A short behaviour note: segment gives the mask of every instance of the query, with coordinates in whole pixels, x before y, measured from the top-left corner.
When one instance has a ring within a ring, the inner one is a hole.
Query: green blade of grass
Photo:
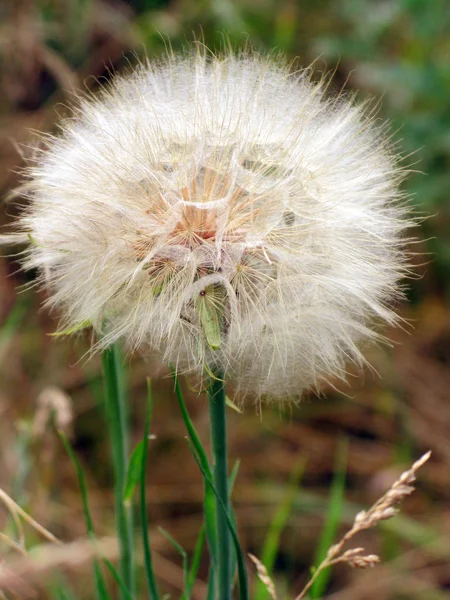
[[[91,326],[92,324],[91,322],[87,320],[80,323],[74,326],[68,328],[64,330],[48,334],[48,335],[52,337],[56,337],[69,336],[82,330]]]
[[[172,374],[175,384],[175,388],[178,401],[189,437],[191,443],[196,452],[194,455],[201,464],[201,471],[206,473],[208,477],[204,478],[205,486],[204,509],[206,535],[214,569],[210,569],[208,584],[208,597],[214,597],[215,593],[215,583],[211,579],[211,575],[214,571],[217,558],[216,551],[218,542],[216,524],[215,494],[210,484],[213,480],[213,476],[206,452],[196,432],[193,424],[190,418],[175,371],[172,368]],[[234,466],[229,478],[229,484],[230,494],[239,468],[239,461]],[[232,574],[235,570],[236,558],[232,555]],[[232,522],[235,522],[234,515],[231,509],[230,513]]]
[[[76,471],[82,497],[83,509],[87,530],[90,538],[94,541],[95,537],[92,518],[90,512],[88,501],[87,487],[84,473],[80,464],[66,436],[62,431],[58,431],[59,436],[67,452]],[[100,600],[109,600],[109,596],[100,566],[97,560],[94,560],[94,575],[96,583],[97,597]]]
[[[341,517],[344,501],[346,469],[347,458],[348,440],[345,438],[339,441],[336,453],[334,475],[332,484],[329,504],[324,525],[317,548],[315,560],[314,564],[317,566],[323,561],[329,548],[334,542]],[[322,597],[325,591],[331,576],[331,568],[323,570],[318,577],[311,588],[309,595],[311,600],[315,600]]]
[[[172,368],[172,376],[174,380],[176,393],[182,414],[191,442],[195,449],[203,468],[211,480],[212,474],[207,455],[193,425],[187,410],[186,404],[185,404],[178,378],[175,371]]]
[[[0,333],[0,358],[3,358],[3,354],[7,349],[8,343],[13,339],[17,332],[21,323],[27,312],[29,301],[27,295],[18,298],[8,315],[5,321],[1,324]]]
[[[69,584],[64,576],[60,572],[56,577],[56,581],[49,583],[48,590],[51,600],[76,600],[75,596]]]
[[[62,589],[58,589],[54,594],[54,597],[58,600],[75,600],[75,598],[71,593],[66,590]]]
[[[130,458],[128,466],[124,490],[123,501],[128,505],[130,504],[136,487],[140,481],[141,477],[142,464],[145,447],[148,443],[148,440],[142,439],[136,446]]]
[[[146,472],[148,453],[148,442],[153,402],[151,384],[150,379],[147,379],[147,406],[145,422],[144,433],[140,483],[140,503],[141,525],[144,553],[144,564],[150,599],[151,600],[158,600],[159,596],[154,573],[148,529],[148,517],[146,507]]]
[[[204,478],[208,483],[212,490],[225,517],[229,532],[231,536],[236,554],[238,571],[239,591],[239,596],[240,600],[249,600],[247,576],[244,557],[233,522],[220,496],[208,474],[203,467],[199,457],[197,456],[195,446],[188,440],[188,443],[192,453],[201,471]]]
[[[194,550],[194,552],[188,574],[186,588],[185,592],[181,595],[181,600],[188,600],[191,595],[192,589],[196,581],[200,565],[202,553],[205,541],[206,535],[205,525],[203,524],[200,531]]]
[[[169,532],[161,527],[157,527],[160,532],[172,545],[175,548],[182,558],[183,571],[184,581],[184,587],[187,600],[191,599],[190,598],[188,587],[189,570],[188,565],[188,556],[186,552],[178,542],[171,536]]]
[[[236,480],[240,465],[240,461],[238,459],[233,467],[233,468],[229,477],[229,489],[230,499],[233,489]],[[231,579],[233,583],[236,575],[237,566],[236,553],[232,552],[230,557],[230,561],[231,565],[230,567]],[[237,529],[236,521],[233,509],[231,503],[230,503],[229,507],[231,520],[232,520],[234,528]]]
[[[272,521],[262,549],[261,560],[265,567],[270,578],[273,578],[273,569],[279,546],[281,533],[285,527],[292,510],[299,483],[303,474],[305,466],[305,459],[298,462],[293,471],[290,480],[288,484],[286,493],[276,512]],[[269,596],[267,586],[258,578],[256,585],[255,595],[254,596],[255,600],[266,600]]]
[[[158,531],[166,538],[177,551],[181,556],[183,559],[183,561],[187,560],[187,554],[185,550],[183,548],[168,531],[161,527],[158,527]]]
[[[230,497],[236,480],[240,465],[240,460],[237,460],[234,465],[229,477],[229,485]]]
[[[194,551],[193,557],[192,559],[188,577],[187,594],[183,593],[181,600],[187,600],[191,593],[196,580],[199,568],[200,567],[201,555],[205,541],[206,534],[205,525],[203,524],[198,537]],[[229,478],[230,495],[238,473],[240,461],[236,461]],[[233,554],[232,570],[230,571],[234,574],[236,567],[235,563],[236,563],[235,557]]]
[[[175,385],[175,389],[177,398],[185,425],[191,442],[195,449],[204,470],[208,475],[209,481],[213,478],[207,455],[205,450],[196,432],[187,410],[177,376],[174,370],[171,369]],[[204,514],[207,539],[212,561],[215,565],[217,558],[217,537],[215,507],[215,496],[209,485],[205,481],[204,504]]]
[[[205,527],[211,559],[214,564],[216,563],[218,538],[217,534],[215,513],[216,515],[215,500],[214,493],[207,482],[205,482],[204,501],[204,507],[203,505],[205,523]]]
[[[109,559],[103,558],[103,562],[110,572],[114,579],[117,583],[122,593],[127,600],[134,600],[133,596],[130,594],[117,571]]]

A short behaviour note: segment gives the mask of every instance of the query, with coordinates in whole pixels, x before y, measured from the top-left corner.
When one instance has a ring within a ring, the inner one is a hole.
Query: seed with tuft
[[[347,361],[363,365],[361,346],[378,335],[373,328],[377,321],[397,322],[390,303],[399,297],[398,279],[405,273],[404,232],[409,225],[398,188],[402,173],[384,130],[364,106],[358,108],[350,97],[329,98],[325,79],[313,84],[310,68],[292,74],[287,66],[252,54],[211,56],[202,50],[140,66],[129,75],[119,77],[94,100],[81,98],[72,118],[62,123],[60,136],[45,139],[28,171],[27,195],[30,203],[20,219],[20,230],[33,241],[24,257],[25,268],[38,268],[50,293],[48,303],[61,309],[63,330],[74,330],[87,321],[101,334],[101,348],[123,337],[130,349],[155,350],[180,371],[201,374],[219,370],[239,394],[268,398],[295,396],[333,376],[345,379]]]

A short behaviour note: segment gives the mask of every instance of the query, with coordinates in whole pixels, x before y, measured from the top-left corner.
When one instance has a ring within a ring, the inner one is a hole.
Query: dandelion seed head
[[[94,99],[81,99],[71,118],[61,124],[61,134],[47,139],[29,168],[27,192],[30,201],[19,226],[32,240],[24,261],[25,268],[38,268],[44,285],[49,289],[49,305],[60,309],[63,329],[89,322],[101,335],[100,348],[122,338],[131,350],[157,350],[162,360],[187,373],[221,372],[234,386],[237,395],[263,397],[300,396],[305,389],[316,388],[329,377],[344,377],[347,362],[363,364],[362,346],[377,335],[374,322],[397,320],[390,304],[399,296],[398,282],[405,270],[404,231],[409,225],[398,187],[402,174],[383,127],[376,123],[367,106],[358,107],[350,97],[329,97],[326,79],[314,84],[309,68],[292,74],[286,65],[254,55],[209,56],[201,51],[139,66],[132,73],[118,78]]]

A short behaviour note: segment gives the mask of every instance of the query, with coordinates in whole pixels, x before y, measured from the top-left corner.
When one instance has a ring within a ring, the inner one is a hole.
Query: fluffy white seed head
[[[375,334],[374,322],[396,320],[388,305],[399,295],[397,283],[404,270],[402,233],[408,225],[398,188],[401,173],[382,126],[376,124],[366,108],[357,107],[350,98],[329,98],[325,83],[312,83],[309,69],[291,74],[288,67],[254,55],[213,57],[201,52],[138,67],[133,73],[118,78],[95,99],[82,99],[71,118],[61,124],[61,136],[48,138],[29,170],[28,205],[19,225],[32,241],[24,262],[26,268],[38,268],[50,294],[48,303],[61,309],[63,329],[89,323],[101,334],[101,347],[123,337],[130,349],[152,349],[180,371],[202,374],[221,371],[239,394],[270,397],[297,396],[331,376],[344,377],[347,361],[362,363],[361,346]]]

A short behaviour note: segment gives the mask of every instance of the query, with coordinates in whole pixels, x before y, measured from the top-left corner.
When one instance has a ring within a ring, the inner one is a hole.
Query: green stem
[[[135,588],[134,581],[133,554],[133,524],[131,507],[125,507],[124,498],[127,464],[128,428],[122,357],[117,346],[113,346],[103,352],[102,359],[105,387],[106,410],[110,434],[115,481],[114,485],[115,491],[116,527],[120,545],[120,571],[121,577],[129,593],[133,596]],[[126,596],[121,591],[121,598],[125,600]]]
[[[148,529],[149,525],[147,513],[146,488],[146,474],[148,454],[149,433],[153,401],[152,396],[151,381],[147,378],[147,409],[144,432],[144,445],[141,469],[140,496],[141,524],[144,552],[144,562],[147,581],[149,592],[150,600],[159,600],[159,596],[154,573],[152,557]]]
[[[214,475],[214,483],[222,504],[222,509],[217,499],[216,502],[217,544],[217,576],[219,596],[219,600],[231,600],[231,565],[230,554],[231,548],[229,531],[226,516],[224,510],[229,513],[228,471],[227,460],[226,413],[226,400],[222,374],[218,374],[212,382],[208,392]]]

